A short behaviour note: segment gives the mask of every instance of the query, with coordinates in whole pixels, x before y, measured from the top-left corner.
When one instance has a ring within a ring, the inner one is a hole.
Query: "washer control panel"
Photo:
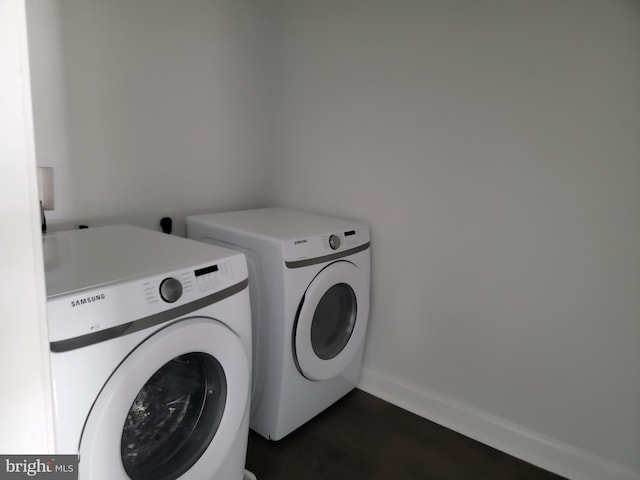
[[[50,341],[59,341],[93,333],[166,311],[216,293],[245,280],[248,276],[246,261],[243,254],[238,253],[209,264],[171,271],[141,279],[135,279],[75,292],[48,300],[47,306],[49,314],[49,331]]]
[[[206,291],[212,289],[216,289],[228,283],[230,279],[235,280],[238,275],[236,272],[235,258],[222,261],[216,264],[194,270],[194,274],[196,285],[199,291]]]
[[[242,261],[244,257],[231,257],[212,264],[204,265],[193,269],[177,272],[161,279],[153,278],[144,282],[145,296],[149,304],[161,301],[168,303],[174,303],[181,299],[189,301],[198,296],[210,294],[220,289],[242,280]]]

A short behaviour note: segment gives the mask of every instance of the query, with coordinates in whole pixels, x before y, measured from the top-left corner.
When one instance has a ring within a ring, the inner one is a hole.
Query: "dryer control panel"
[[[349,250],[356,249],[369,243],[370,239],[368,226],[362,225],[358,225],[353,228],[300,238],[291,240],[284,245],[285,250],[284,255],[286,261],[291,262],[317,258],[339,253],[348,253]]]

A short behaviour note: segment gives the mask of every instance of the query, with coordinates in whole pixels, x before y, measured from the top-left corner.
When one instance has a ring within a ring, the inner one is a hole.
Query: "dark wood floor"
[[[415,415],[359,390],[355,390],[317,417],[278,442],[271,442],[251,432],[249,440],[247,467],[260,480],[437,480],[487,479],[558,480],[562,478]]]

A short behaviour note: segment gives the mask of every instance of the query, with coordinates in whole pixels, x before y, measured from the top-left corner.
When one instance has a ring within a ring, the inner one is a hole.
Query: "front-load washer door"
[[[352,360],[364,342],[369,305],[368,284],[364,274],[353,264],[347,261],[338,261],[327,266],[315,277],[308,287],[301,302],[295,323],[293,343],[296,362],[298,369],[306,378],[316,381],[330,379],[340,374]]]
[[[200,317],[192,317],[172,324],[156,332],[138,345],[121,363],[104,385],[88,416],[80,442],[80,480],[87,480],[200,480],[213,477],[227,454],[238,433],[248,401],[250,378],[250,367],[240,338],[226,326],[216,320]]]

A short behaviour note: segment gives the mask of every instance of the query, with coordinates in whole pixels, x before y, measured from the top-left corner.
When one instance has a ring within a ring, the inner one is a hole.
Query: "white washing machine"
[[[241,480],[244,476],[249,413],[249,395],[251,372],[251,325],[246,260],[241,253],[132,226],[121,225],[62,232],[44,237],[44,245],[52,376],[53,381],[56,454],[80,454],[79,480]]]
[[[247,256],[249,272],[253,319],[254,351],[251,421],[251,428],[266,438],[274,440],[280,439],[318,414],[354,388],[359,382],[369,309],[370,283],[370,238],[368,225],[288,209],[268,208],[187,217],[188,238],[241,250]]]

